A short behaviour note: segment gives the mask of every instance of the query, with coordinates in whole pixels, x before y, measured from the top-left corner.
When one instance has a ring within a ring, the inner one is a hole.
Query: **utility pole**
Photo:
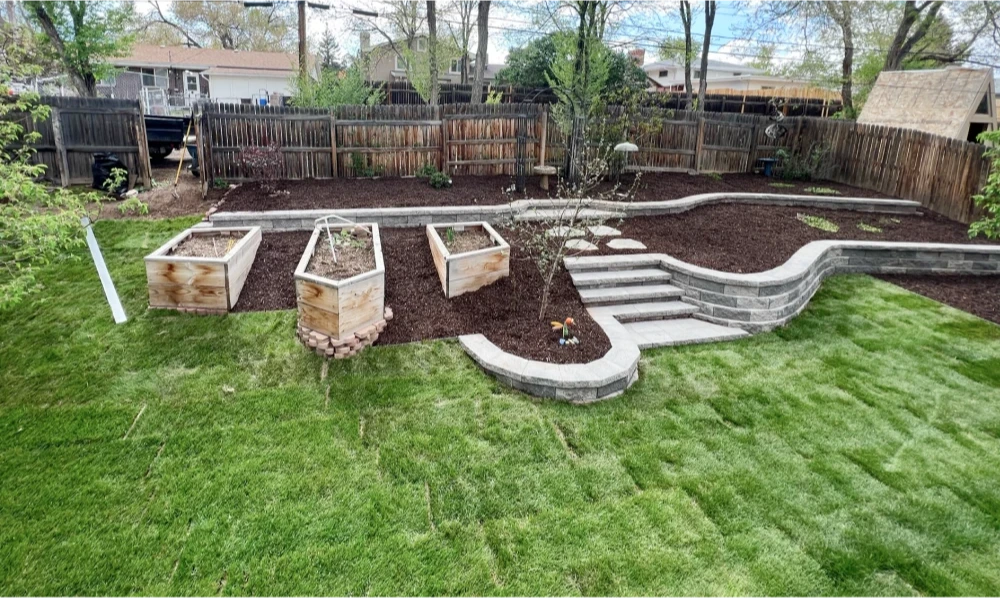
[[[305,76],[308,68],[306,26],[306,0],[297,0],[298,20],[298,44],[299,62],[300,76]]]

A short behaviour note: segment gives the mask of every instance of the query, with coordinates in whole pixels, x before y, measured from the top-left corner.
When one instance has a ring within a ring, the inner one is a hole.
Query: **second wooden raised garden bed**
[[[379,233],[378,224],[347,225],[331,224],[329,230],[336,242],[343,239],[350,245],[338,248],[338,261],[332,262],[326,226],[315,229],[294,273],[298,314],[298,338],[307,346],[323,356],[340,358],[353,355],[376,340],[393,314],[385,306],[385,271]],[[348,233],[358,227],[369,234],[355,238],[364,247],[354,247]],[[325,271],[348,271],[346,275],[332,278],[321,273]]]
[[[261,229],[257,227],[234,227],[230,228],[190,228],[179,234],[145,258],[150,307],[171,309],[202,314],[225,314],[236,305],[261,241]]]
[[[479,289],[509,275],[510,246],[487,222],[468,222],[466,223],[427,225],[426,229],[432,255],[445,295],[450,298]]]

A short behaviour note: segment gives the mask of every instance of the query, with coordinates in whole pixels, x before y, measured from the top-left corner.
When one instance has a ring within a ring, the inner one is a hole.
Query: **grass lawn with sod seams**
[[[114,326],[90,257],[49,265],[40,276],[45,288],[0,318],[0,594],[1000,594],[1000,327],[867,276],[840,276],[828,280],[803,314],[783,329],[736,342],[643,352],[640,380],[622,397],[587,407],[531,400],[484,376],[453,341],[371,348],[357,357],[328,364],[299,346],[294,336],[295,310],[204,317],[148,310],[142,257],[195,220],[98,223],[96,231],[131,321]]]

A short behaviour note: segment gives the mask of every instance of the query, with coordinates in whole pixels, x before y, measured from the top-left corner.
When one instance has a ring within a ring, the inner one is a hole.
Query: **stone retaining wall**
[[[333,209],[253,212],[227,212],[211,211],[206,217],[215,226],[259,226],[263,229],[278,231],[313,230],[315,219],[333,213],[353,221],[373,222],[385,227],[416,227],[430,224],[481,221],[496,223],[516,217],[530,218],[532,210],[557,209],[571,204],[567,200],[532,199],[515,201],[509,204],[483,206],[423,207],[331,210]],[[588,208],[613,212],[624,217],[666,215],[684,212],[697,207],[722,203],[744,203],[762,205],[797,206],[825,209],[840,209],[895,214],[917,214],[920,207],[920,203],[906,200],[746,193],[715,193],[697,195],[675,200],[647,202],[623,202],[588,200],[586,204]]]

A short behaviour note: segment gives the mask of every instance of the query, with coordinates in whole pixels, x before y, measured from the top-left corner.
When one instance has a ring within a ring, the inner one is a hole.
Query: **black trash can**
[[[127,191],[128,185],[127,166],[115,153],[101,153],[93,154],[94,161],[92,167],[92,188],[104,191],[107,191],[116,196],[121,196]],[[112,169],[119,168],[126,171],[126,175],[123,181],[114,189],[109,189],[105,184],[107,180],[112,178]]]

